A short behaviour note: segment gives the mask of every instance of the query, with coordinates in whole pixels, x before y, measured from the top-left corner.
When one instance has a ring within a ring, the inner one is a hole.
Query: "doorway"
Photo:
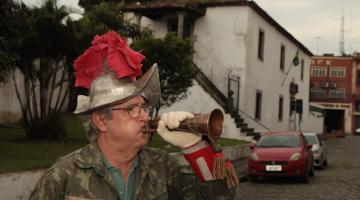
[[[326,110],[325,123],[327,133],[331,133],[334,130],[343,130],[344,132],[344,114],[345,114],[344,110],[332,110],[328,109]]]

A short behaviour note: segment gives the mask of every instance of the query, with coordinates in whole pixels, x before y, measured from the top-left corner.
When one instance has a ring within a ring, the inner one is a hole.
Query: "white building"
[[[195,63],[212,83],[226,96],[228,91],[228,77],[240,77],[240,85],[238,92],[236,87],[231,87],[234,92],[235,107],[239,107],[239,114],[244,118],[246,123],[256,131],[263,132],[268,129],[275,130],[284,130],[295,129],[310,130],[321,133],[323,132],[323,117],[318,113],[319,109],[309,110],[317,105],[309,105],[309,91],[310,59],[312,53],[274,20],[253,1],[233,1],[231,2],[218,2],[190,4],[160,3],[128,6],[123,10],[127,19],[137,23],[144,27],[148,27],[154,31],[156,37],[164,37],[169,31],[177,31],[179,36],[193,36],[195,40],[194,46],[196,52],[194,58]],[[290,114],[290,82],[298,84],[298,92],[294,97],[303,101],[303,110],[301,123],[299,128],[299,114]],[[199,101],[185,101],[182,106],[174,105],[177,109],[182,108],[186,110],[195,104],[198,110],[203,110],[204,103],[197,105]],[[299,64],[294,67],[292,61],[298,51]],[[239,93],[239,102],[237,102],[237,93]],[[191,94],[197,96],[198,91]],[[191,107],[191,111],[197,112]]]

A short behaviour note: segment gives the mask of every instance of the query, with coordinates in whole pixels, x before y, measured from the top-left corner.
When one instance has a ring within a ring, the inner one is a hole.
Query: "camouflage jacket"
[[[104,165],[103,160],[103,156],[96,144],[89,144],[83,148],[59,159],[51,168],[47,170],[36,186],[30,197],[30,200],[36,199],[47,200],[74,199],[72,200],[94,199],[115,200],[119,199],[116,192],[111,176]],[[144,148],[139,152],[139,167],[137,167],[134,194],[134,199],[145,200],[152,199],[230,199],[234,195],[233,191],[228,191],[225,181],[219,181],[203,183],[199,183],[194,175],[187,175],[180,172],[180,167],[175,160],[166,153],[160,150]]]

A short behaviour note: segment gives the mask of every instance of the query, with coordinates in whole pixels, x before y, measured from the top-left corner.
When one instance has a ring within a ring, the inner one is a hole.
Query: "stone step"
[[[240,117],[236,117],[235,119],[234,117],[235,122],[237,123],[244,122],[244,119]]]
[[[243,129],[248,128],[248,124],[246,123],[240,123],[238,124],[239,123],[236,124],[237,128]]]

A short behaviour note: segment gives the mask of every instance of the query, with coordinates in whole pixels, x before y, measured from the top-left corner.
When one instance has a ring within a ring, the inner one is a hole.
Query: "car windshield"
[[[315,135],[304,135],[306,139],[309,144],[318,144],[317,136]]]
[[[299,147],[300,145],[300,143],[298,137],[294,135],[264,135],[260,140],[257,145],[257,147]]]

